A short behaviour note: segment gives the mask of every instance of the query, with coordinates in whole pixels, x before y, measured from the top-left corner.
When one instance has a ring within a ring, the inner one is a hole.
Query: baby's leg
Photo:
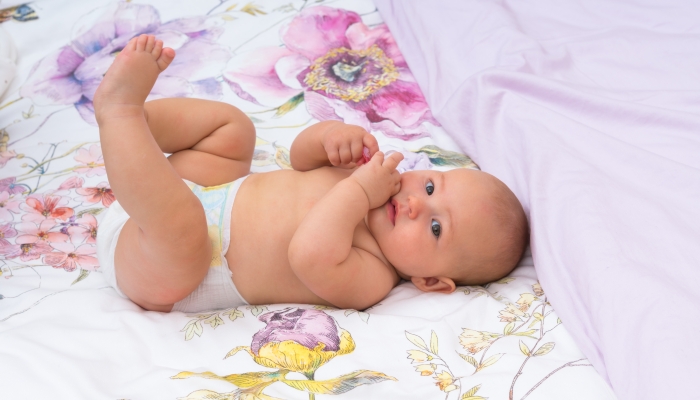
[[[169,311],[173,304],[185,297],[198,286],[208,271],[211,255],[211,247],[207,232],[207,224],[201,203],[185,184],[163,154],[150,131],[144,113],[144,102],[160,72],[167,68],[174,56],[174,50],[162,47],[162,43],[151,36],[143,35],[132,40],[117,57],[105,76],[94,98],[96,116],[99,126],[104,159],[111,186],[116,196],[130,217],[120,234],[115,255],[115,270],[121,290],[133,301],[148,310]]]
[[[226,103],[206,100],[185,98],[168,98],[145,103],[146,118],[152,134],[163,152],[170,153],[169,161],[181,177],[203,186],[213,186],[233,181],[249,173],[255,144],[255,129],[249,118],[235,107]]]

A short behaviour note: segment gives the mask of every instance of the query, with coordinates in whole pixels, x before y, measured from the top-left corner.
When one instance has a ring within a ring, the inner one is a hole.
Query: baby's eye
[[[434,185],[430,180],[426,185],[426,191],[428,195],[432,195],[434,191]]]
[[[440,235],[441,231],[441,227],[440,223],[434,220],[432,220],[431,225],[431,229],[433,234],[437,239]]]

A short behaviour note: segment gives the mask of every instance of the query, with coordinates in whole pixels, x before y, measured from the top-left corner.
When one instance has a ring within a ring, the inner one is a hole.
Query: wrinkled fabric
[[[529,215],[534,263],[543,288],[579,346],[621,399],[695,398],[700,343],[695,337],[700,324],[700,206],[700,111],[698,107],[700,96],[700,4],[693,1],[642,1],[611,2],[601,0],[543,1],[523,0],[485,1],[467,0],[435,2],[376,0],[380,12],[393,34],[436,119],[481,168],[503,180],[517,195]]]

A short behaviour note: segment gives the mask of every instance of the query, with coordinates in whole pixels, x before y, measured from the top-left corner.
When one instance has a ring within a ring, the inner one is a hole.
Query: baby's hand
[[[402,153],[397,152],[392,154],[385,159],[383,152],[376,152],[369,162],[352,173],[351,178],[356,180],[364,190],[369,201],[370,210],[381,206],[387,202],[391,196],[395,195],[400,190],[400,174],[396,169],[401,160],[404,158]]]
[[[361,127],[354,125],[342,124],[329,130],[323,135],[322,142],[324,148],[327,153],[328,159],[333,166],[344,168],[353,168],[364,163],[363,156],[363,148],[369,149],[369,159],[379,150],[376,138]]]

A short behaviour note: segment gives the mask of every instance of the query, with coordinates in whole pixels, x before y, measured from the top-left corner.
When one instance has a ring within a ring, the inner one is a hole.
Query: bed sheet
[[[699,80],[700,3],[684,0],[655,1],[558,0],[441,0],[428,9],[422,1],[376,0],[377,5],[419,83],[437,120],[482,169],[506,181],[522,202],[530,218],[532,252],[540,282],[581,349],[621,399],[699,398],[693,377],[697,375],[700,346],[695,333],[700,327],[700,247],[697,242],[700,235],[700,147]]]
[[[95,256],[95,237],[105,211],[115,199],[106,178],[91,98],[104,72],[127,39],[142,32],[152,32],[178,51],[176,60],[158,81],[150,97],[187,96],[227,101],[248,113],[257,128],[253,173],[289,167],[289,147],[296,133],[317,120],[336,119],[360,125],[376,135],[383,151],[401,151],[406,157],[401,169],[476,167],[469,157],[462,154],[433,117],[398,48],[371,1],[143,1],[95,1],[36,1],[3,22],[19,50],[17,76],[0,102],[0,361],[0,398],[253,399],[310,399],[339,394],[340,398],[501,399],[614,399],[612,392],[575,345],[538,282],[529,253],[512,275],[486,286],[460,287],[452,295],[424,294],[409,283],[400,284],[378,305],[363,311],[295,304],[249,306],[195,314],[146,312],[116,294],[101,275]]]

